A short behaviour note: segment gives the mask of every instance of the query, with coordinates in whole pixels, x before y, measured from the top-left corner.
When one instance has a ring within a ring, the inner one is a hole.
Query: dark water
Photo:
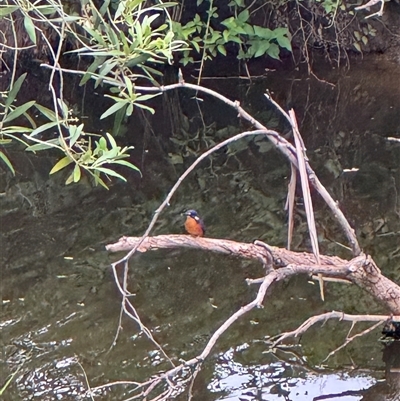
[[[103,247],[124,235],[142,235],[153,213],[181,173],[208,146],[249,127],[221,103],[206,96],[199,109],[188,90],[163,99],[154,118],[139,116],[126,126],[127,136],[136,147],[131,159],[142,168],[143,178],[127,172],[128,184],[114,182],[109,191],[93,187],[86,181],[74,186],[64,187],[65,175],[47,176],[58,155],[29,155],[12,148],[6,150],[18,173],[15,179],[5,170],[0,171],[1,245],[1,290],[3,301],[1,316],[1,385],[16,371],[3,400],[56,400],[85,399],[85,389],[116,381],[141,381],[171,366],[134,323],[124,316],[117,344],[110,350],[118,325],[121,301],[109,264],[121,255],[109,255]],[[286,132],[288,128],[262,95],[268,89],[284,108],[295,108],[311,163],[321,180],[339,202],[356,231],[364,250],[372,255],[385,274],[400,283],[400,144],[386,139],[400,135],[400,75],[398,67],[375,59],[352,67],[351,71],[316,70],[317,75],[334,86],[298,73],[270,75],[252,82],[241,79],[204,80],[204,85],[241,102],[242,106],[267,126]],[[386,313],[363,291],[343,284],[327,284],[325,303],[320,300],[318,287],[302,276],[272,287],[263,309],[255,310],[237,322],[223,335],[193,385],[194,399],[218,399],[311,400],[319,396],[338,396],[347,401],[392,394],[395,381],[388,371],[397,350],[383,347],[378,329],[362,337],[324,361],[328,354],[342,344],[350,327],[347,323],[333,322],[310,329],[296,346],[270,351],[268,337],[292,329],[314,314],[337,309],[349,313]],[[175,364],[200,354],[211,334],[233,313],[254,298],[258,287],[248,286],[244,279],[262,277],[262,267],[254,263],[195,250],[155,251],[132,258],[128,280],[133,302],[142,320]],[[247,242],[258,238],[278,247],[286,244],[285,197],[290,173],[287,161],[264,140],[253,139],[235,144],[204,162],[183,184],[159,219],[153,234],[182,232],[182,211],[191,207],[203,214],[209,236]],[[342,233],[317,195],[313,194],[322,252],[350,258]],[[310,250],[305,218],[299,197],[293,250]],[[97,394],[99,400],[127,400],[130,387],[119,385]],[[85,110],[94,129],[108,129],[96,119],[95,111]],[[351,334],[366,329],[366,325],[357,325]],[[81,98],[69,101],[81,105]]]

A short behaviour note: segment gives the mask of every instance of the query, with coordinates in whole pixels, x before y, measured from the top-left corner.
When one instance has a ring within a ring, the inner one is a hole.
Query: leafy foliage
[[[280,50],[285,49],[291,51],[290,33],[286,27],[280,27],[272,30],[261,26],[251,24],[250,19],[251,15],[249,9],[245,7],[244,2],[239,0],[228,3],[233,10],[233,15],[223,20],[219,24],[219,9],[210,1],[210,6],[207,12],[208,18],[207,22],[202,21],[200,15],[196,14],[193,19],[184,25],[179,22],[173,22],[173,28],[177,37],[185,41],[200,54],[204,50],[204,55],[205,59],[211,59],[219,54],[226,56],[228,45],[236,44],[239,48],[238,55],[238,59],[247,59],[260,57],[266,55],[276,59],[280,59]],[[181,61],[184,65],[195,62],[192,50],[185,50]],[[212,26],[221,26],[221,29],[217,29]]]
[[[157,83],[156,78],[162,75],[154,66],[172,61],[173,53],[182,48],[186,43],[175,39],[167,9],[172,3],[163,3],[150,7],[145,6],[145,0],[104,2],[99,10],[90,0],[81,0],[81,16],[76,14],[52,0],[47,0],[39,4],[17,0],[7,0],[6,5],[0,5],[0,18],[9,17],[18,12],[23,16],[23,26],[31,42],[37,44],[38,34],[44,35],[36,22],[49,26],[59,35],[61,50],[62,42],[67,35],[74,39],[76,49],[69,52],[93,59],[86,71],[82,71],[81,85],[85,85],[90,79],[94,79],[94,86],[107,85],[111,93],[106,96],[116,102],[102,114],[101,119],[115,115],[115,132],[119,132],[119,127],[124,116],[130,117],[136,107],[155,113],[145,102],[155,96],[138,93],[135,88],[136,79],[145,79],[153,85]],[[72,118],[67,103],[53,90],[53,110],[31,101],[17,106],[13,105],[27,74],[23,74],[15,82],[11,82],[10,88],[4,95],[5,102],[0,104],[1,119],[0,126],[0,145],[5,145],[17,140],[23,143],[27,150],[36,152],[47,149],[57,149],[65,155],[52,167],[51,174],[67,168],[73,167],[65,183],[79,182],[84,171],[93,177],[95,183],[108,187],[102,177],[115,177],[125,180],[123,176],[114,170],[116,166],[122,166],[139,171],[137,167],[125,160],[131,147],[120,148],[111,135],[106,133],[107,139],[95,134],[87,133],[76,118]],[[34,106],[48,121],[38,126],[28,112]],[[11,162],[4,152],[0,150],[0,159],[7,165],[11,172],[15,173]],[[24,126],[16,126],[9,123],[22,116],[29,122]],[[49,47],[54,59],[54,67],[57,68],[59,56]],[[16,63],[14,63],[13,78],[16,72]],[[10,18],[10,24],[14,24],[14,19]],[[26,141],[35,142],[30,146]],[[22,50],[15,46],[17,52]],[[47,139],[40,138],[45,134]]]

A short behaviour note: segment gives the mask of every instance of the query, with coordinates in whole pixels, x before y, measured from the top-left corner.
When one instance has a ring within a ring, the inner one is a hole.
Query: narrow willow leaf
[[[132,103],[130,103],[127,108],[126,111],[126,116],[130,117],[132,115],[133,111],[134,108]]]
[[[57,122],[51,122],[44,124],[31,132],[30,136],[35,136],[40,133],[57,125]]]
[[[288,236],[287,249],[290,250],[291,248],[291,242],[293,237],[294,223],[294,213],[295,195],[297,179],[297,171],[294,165],[291,163],[291,178],[288,187],[288,193],[285,208],[285,210],[288,210]]]
[[[142,177],[142,174],[140,170],[140,169],[131,163],[127,161],[123,160],[116,160],[111,163],[113,164],[119,164],[130,168],[139,172]]]
[[[68,106],[60,97],[59,99],[58,97],[57,102],[62,111],[62,114],[65,119],[69,118],[68,117]]]
[[[49,174],[53,174],[59,171],[67,166],[73,162],[69,156],[65,156],[65,157],[61,159],[54,165]]]
[[[22,84],[26,77],[27,73],[24,73],[16,80],[12,88],[9,93],[5,103],[5,106],[8,107],[12,104],[16,97],[20,89]]]
[[[129,97],[131,97],[132,99],[133,93],[133,88],[132,81],[126,76],[124,76],[124,79],[126,87],[128,91]]]
[[[138,101],[145,101],[153,98],[162,94],[161,92],[154,94],[150,94],[144,95],[138,94],[138,97],[135,99]]]
[[[112,132],[114,136],[118,136],[121,132],[122,124],[124,120],[125,116],[125,112],[126,108],[122,108],[115,113],[114,122]]]
[[[72,172],[68,177],[65,183],[65,185],[68,185],[72,183],[74,179],[74,172]]]
[[[32,145],[30,145],[26,144],[27,148],[24,150],[34,152],[49,149],[53,147],[59,145],[59,139],[57,138],[41,143],[39,143]],[[29,138],[29,136],[25,136],[28,138]]]
[[[113,148],[110,150],[103,153],[102,156],[97,159],[92,165],[93,168],[95,168],[105,163],[111,163],[113,160],[118,154],[119,148],[117,147],[118,148]]]
[[[15,177],[15,171],[10,161],[6,155],[1,151],[0,152],[0,159],[5,163]]]
[[[26,30],[31,41],[36,45],[36,37],[35,26],[30,16],[29,15],[25,15],[24,18],[24,26]]]
[[[85,84],[92,76],[92,72],[93,74],[98,68],[101,65],[105,62],[106,58],[107,57],[95,57],[95,59],[93,62],[86,71],[79,84],[79,86],[81,86]]]
[[[124,177],[113,170],[108,168],[102,167],[96,167],[96,171],[99,171],[107,175],[113,176],[122,180],[126,182],[127,181]]]
[[[72,129],[73,126],[70,126],[70,140],[69,145],[70,147],[74,146],[74,145],[79,138],[81,136],[84,125],[85,124],[80,124],[77,128],[75,125],[75,129]]]
[[[110,143],[112,148],[117,148],[118,146],[113,136],[111,135],[107,132],[106,133],[107,137]]]
[[[127,105],[127,103],[123,102],[117,102],[103,113],[100,117],[100,119],[103,119],[111,115]]]
[[[35,104],[35,107],[45,116],[51,121],[56,121],[56,114],[51,110],[39,104]]]
[[[0,139],[0,145],[4,146],[5,145],[12,143],[12,139]]]
[[[35,104],[35,101],[30,101],[16,108],[10,113],[7,116],[4,120],[4,122],[8,122],[13,120],[23,114],[34,104]]]
[[[2,6],[0,9],[0,18],[12,13],[13,12],[20,8],[19,6]]]
[[[148,110],[151,114],[155,114],[155,110],[152,108],[145,105],[139,103],[135,103],[135,107],[136,106],[143,109]]]
[[[77,164],[76,164],[74,169],[73,176],[73,180],[75,183],[79,182],[79,181],[81,177],[81,170],[79,165]]]
[[[95,181],[96,186],[98,184],[99,184],[105,188],[105,189],[109,190],[108,186],[107,186],[104,182],[98,175],[94,174],[93,173],[93,177]]]

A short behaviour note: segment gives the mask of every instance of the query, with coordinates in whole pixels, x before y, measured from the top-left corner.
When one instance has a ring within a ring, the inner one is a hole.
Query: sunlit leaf
[[[67,166],[73,162],[73,161],[69,156],[65,156],[56,163],[51,170],[49,174],[53,174],[59,171]]]

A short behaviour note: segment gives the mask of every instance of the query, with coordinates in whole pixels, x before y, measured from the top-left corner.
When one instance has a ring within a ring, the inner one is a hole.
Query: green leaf
[[[103,119],[111,115],[119,110],[123,107],[127,106],[127,102],[123,101],[116,103],[104,112],[100,117],[100,119]]]
[[[84,125],[85,124],[80,124],[78,127],[74,126],[70,126],[69,131],[70,129],[70,137],[69,146],[71,147],[74,145],[81,135]]]
[[[44,6],[36,6],[37,11],[38,11],[44,15],[49,15],[55,13],[57,11],[56,7],[43,5]]]
[[[125,166],[130,168],[139,172],[142,177],[142,174],[139,168],[131,163],[125,160],[116,160],[111,163],[113,164],[117,164]]]
[[[28,136],[29,135],[24,134],[24,136],[28,139],[44,146],[45,147],[38,147],[34,148],[35,145],[33,145],[29,146],[26,150],[30,151],[46,149],[51,148],[55,148],[59,149],[64,152],[64,149],[60,146],[59,145],[59,138],[52,139],[47,141],[43,141],[37,138]]]
[[[130,103],[127,108],[126,111],[126,116],[128,116],[128,117],[132,115],[133,111],[133,105],[134,104]]]
[[[99,171],[107,175],[113,176],[122,180],[126,182],[127,181],[124,177],[113,170],[109,169],[110,168],[100,167],[96,167],[96,171]]]
[[[35,104],[35,101],[30,101],[16,108],[10,113],[7,116],[4,120],[4,122],[8,122],[13,120],[23,114],[34,104]]]
[[[218,51],[223,55],[226,56],[227,54],[225,47],[221,44],[217,46]]]
[[[255,58],[265,55],[268,51],[271,45],[271,43],[267,40],[263,40],[258,42],[257,43],[257,49],[254,55],[254,59]]]
[[[118,146],[113,136],[111,135],[107,132],[106,133],[107,137],[110,143],[112,148],[117,148]]]
[[[20,6],[2,6],[0,9],[0,18],[12,13],[17,10],[20,9]]]
[[[51,121],[56,121],[56,114],[51,110],[39,104],[35,104],[35,107],[45,116]]]
[[[292,51],[291,42],[286,36],[280,36],[276,38],[276,39],[280,47],[285,48],[290,51]]]
[[[99,140],[98,145],[99,143],[99,148],[104,151],[107,151],[108,150],[107,146],[107,142],[105,138],[103,137],[102,136]]]
[[[36,35],[34,23],[29,15],[25,15],[24,18],[24,26],[26,30],[31,41],[36,45]]]
[[[86,71],[86,72],[79,83],[79,86],[81,86],[85,84],[92,76],[92,72],[93,74],[98,68],[101,65],[105,62],[106,58],[107,57],[95,57],[95,59],[91,65],[90,65]]]
[[[246,10],[244,10],[238,15],[237,19],[241,22],[247,22],[247,21],[249,17],[249,12],[246,8]]]
[[[15,177],[15,171],[10,161],[5,154],[1,151],[0,152],[0,159],[5,163]]]
[[[151,114],[155,114],[155,110],[152,108],[140,103],[135,103],[135,106],[149,111]]]
[[[251,36],[255,35],[254,28],[253,26],[247,23],[246,22],[243,26],[243,28],[246,34],[250,36]]]
[[[75,183],[79,182],[79,181],[81,177],[81,170],[79,165],[77,164],[76,164],[74,169],[73,176],[73,180]]]
[[[138,101],[145,101],[153,98],[157,96],[161,95],[161,92],[154,94],[150,94],[144,95],[138,94],[137,98],[135,99]]]
[[[133,95],[133,88],[132,81],[126,76],[124,76],[124,79],[126,87],[128,91],[129,97],[132,97]]]
[[[361,53],[362,52],[360,44],[356,42],[354,42],[353,45],[357,50],[358,51]]]
[[[68,117],[68,106],[65,102],[65,101],[58,97],[57,102],[62,111],[62,114],[65,119],[69,118]]]
[[[115,113],[113,127],[112,132],[115,137],[121,133],[122,124],[124,120],[125,116],[125,112],[126,108],[122,108]]]
[[[274,43],[270,43],[270,45],[267,51],[267,54],[271,57],[279,60],[279,53],[280,51],[279,46]]]
[[[118,148],[114,148],[110,150],[103,153],[92,165],[93,169],[94,168],[103,164],[108,163],[106,164],[112,163],[114,158],[118,155],[119,150]]]
[[[74,172],[72,172],[68,177],[65,183],[65,185],[68,185],[72,183],[74,179]]]
[[[260,37],[258,38],[267,39],[272,39],[273,37],[273,31],[267,28],[262,27],[258,26],[254,26],[254,35]]]
[[[107,186],[104,182],[98,175],[94,174],[93,173],[93,177],[95,181],[96,186],[98,184],[99,184],[105,188],[105,189],[109,190],[108,186]]]
[[[11,143],[12,143],[12,139],[0,139],[0,145],[5,146],[3,145],[7,145]]]
[[[69,156],[65,156],[56,163],[51,170],[49,174],[51,175],[59,171],[67,166],[73,162],[73,161]]]
[[[40,133],[57,125],[57,122],[49,122],[37,128],[30,133],[30,136],[34,136]]]
[[[5,106],[8,107],[12,104],[21,87],[22,84],[26,77],[27,73],[24,73],[15,81],[13,86],[9,93],[5,103]]]

